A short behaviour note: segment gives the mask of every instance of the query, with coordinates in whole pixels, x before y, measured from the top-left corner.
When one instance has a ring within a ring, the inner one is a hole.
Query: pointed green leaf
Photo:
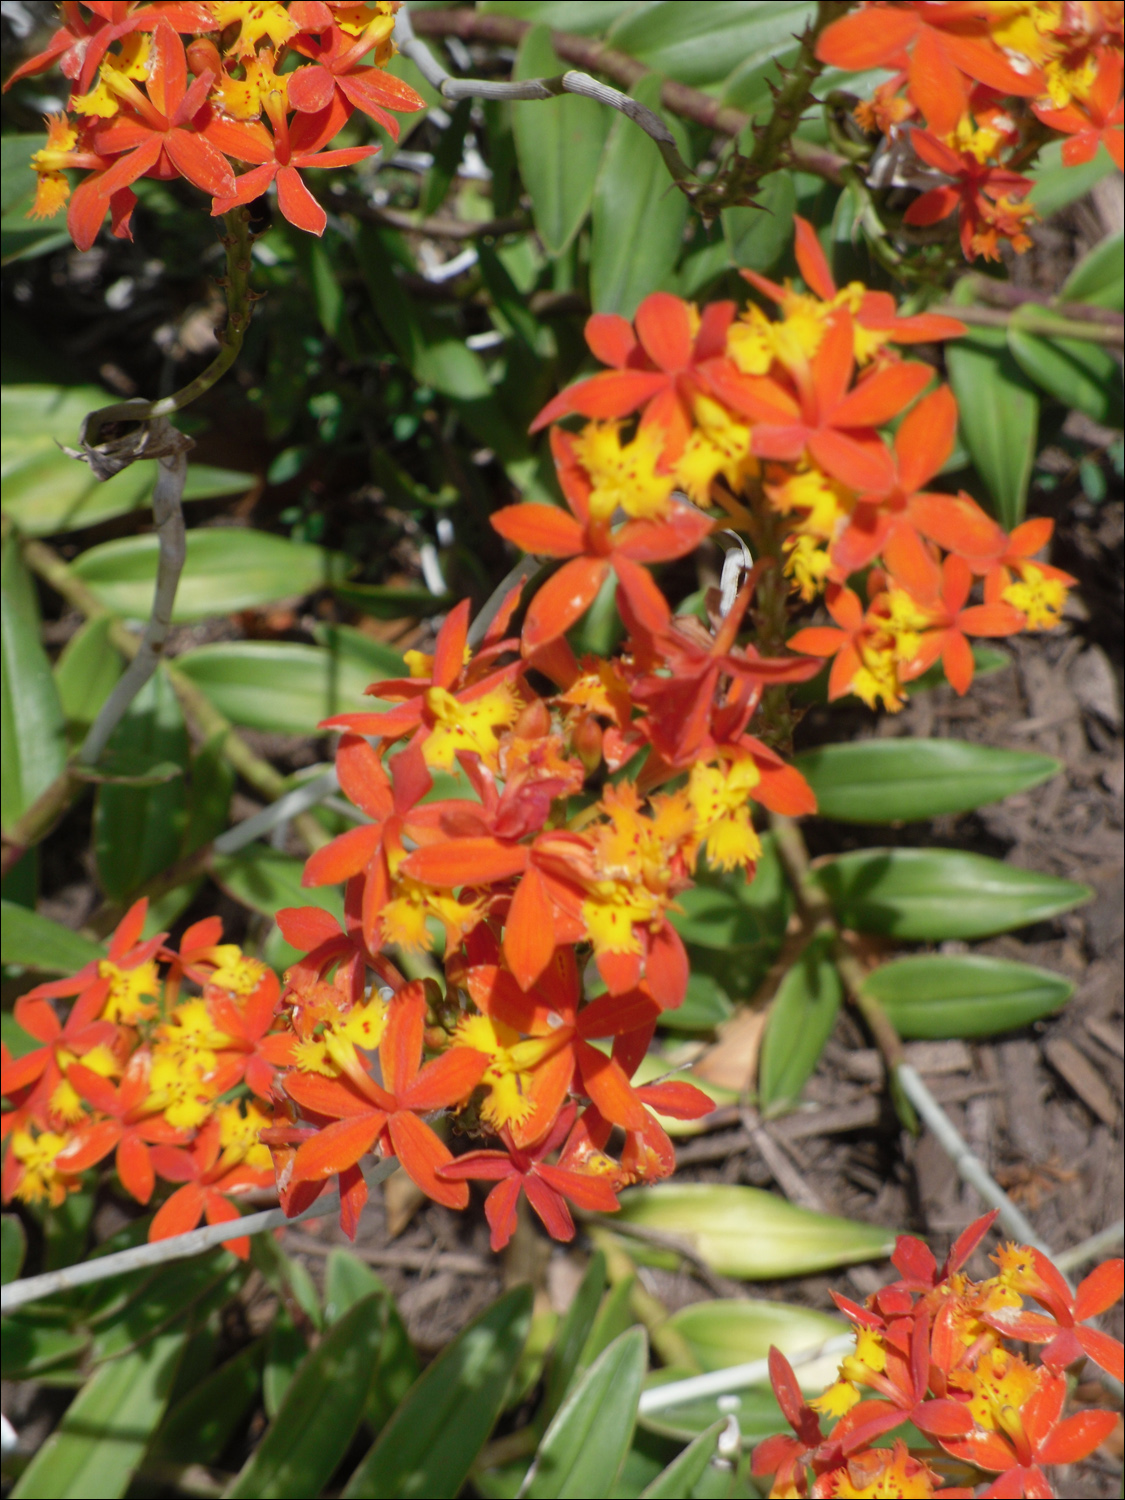
[[[1113,425],[1120,417],[1123,399],[1120,366],[1108,349],[1086,341],[1044,337],[1026,332],[1019,322],[1019,308],[1011,316],[1007,333],[1008,347],[1024,374],[1065,407],[1079,410],[1096,422]]]
[[[533,1500],[554,1500],[558,1497],[606,1496],[611,1493],[632,1442],[638,1403],[647,1360],[647,1341],[643,1329],[633,1328],[620,1335],[596,1360],[564,1402],[548,1428],[536,1454],[531,1481],[524,1492]]]
[[[616,115],[598,176],[593,202],[590,279],[592,305],[596,312],[615,312],[631,318],[644,296],[665,286],[680,256],[688,205],[685,196],[673,184],[655,142],[625,115]],[[660,77],[650,74],[639,81],[632,91],[637,101],[660,113]],[[678,122],[669,116],[667,120],[682,158],[688,149],[686,136]]]
[[[94,819],[94,837],[99,879],[108,897],[123,902],[136,888],[174,863],[180,853],[187,817],[187,789],[183,774],[151,785],[104,784],[99,786]],[[164,671],[157,671],[137,696],[107,745],[107,756],[138,768],[170,763],[186,771],[189,761],[189,741],[180,705]]]
[[[9,828],[62,771],[65,763],[64,717],[49,662],[36,629],[21,616],[5,591],[0,590],[0,628],[2,635],[3,672],[0,687],[0,821]]]
[[[308,1343],[304,1335],[297,1328],[289,1311],[282,1304],[276,1315],[268,1336],[263,1374],[263,1403],[266,1414],[271,1420],[276,1419],[288,1390],[308,1353]]]
[[[1011,529],[1024,518],[1028,488],[1036,451],[1039,405],[1037,393],[1014,359],[1002,330],[974,328],[969,336],[951,342],[945,353],[950,382],[958,403],[961,437],[990,496],[993,513],[1004,527]]]
[[[55,678],[69,733],[76,745],[92,724],[124,670],[121,658],[108,639],[113,623],[112,616],[102,615],[88,621],[71,637],[55,665]]]
[[[680,1237],[718,1273],[748,1280],[802,1275],[885,1256],[893,1247],[894,1234],[883,1228],[801,1209],[763,1190],[735,1185],[693,1183],[629,1189],[621,1195],[621,1221]],[[616,1216],[605,1224],[611,1230]]]
[[[848,1331],[848,1325],[838,1317],[804,1306],[754,1299],[714,1299],[687,1305],[669,1316],[669,1325],[683,1336],[703,1371],[713,1371],[765,1358],[773,1345],[785,1352],[808,1349]]]
[[[530,1326],[532,1301],[531,1287],[517,1285],[475,1318],[421,1375],[352,1476],[343,1493],[350,1500],[393,1495],[402,1499],[439,1500],[457,1495],[499,1415]]]
[[[981,938],[1056,916],[1088,899],[1092,893],[1087,886],[1042,873],[1028,871],[979,854],[947,849],[890,848],[861,850],[828,859],[818,865],[813,876],[828,895],[843,926],[911,941]]]
[[[392,1296],[380,1278],[355,1255],[345,1249],[333,1249],[326,1263],[324,1319],[327,1324],[335,1322],[352,1306],[364,1297],[374,1295],[380,1298],[381,1325],[365,1417],[368,1426],[378,1434],[419,1375],[418,1360]]]
[[[962,740],[910,739],[877,739],[820,747],[796,757],[794,762],[816,793],[819,815],[848,822],[883,823],[928,819],[946,813],[966,811],[1031,788],[1057,774],[1061,766],[1055,758],[1019,751],[1003,750]]]
[[[33,578],[24,560],[18,535],[13,531],[4,541],[0,550],[0,585],[7,596],[10,605],[31,630],[38,633],[42,619],[37,589]]]
[[[377,673],[361,662],[317,646],[291,642],[240,641],[201,646],[177,658],[174,666],[205,693],[214,706],[237,726],[279,733],[311,735],[321,720],[336,713],[356,710],[377,711],[380,706],[363,694]]]
[[[127,1355],[102,1365],[86,1383],[55,1429],[35,1455],[11,1493],[18,1500],[102,1500],[125,1495],[154,1430],[162,1417],[184,1341],[183,1331],[160,1334]]]
[[[604,1254],[598,1250],[591,1258],[579,1287],[558,1329],[554,1349],[549,1362],[540,1420],[549,1420],[557,1410],[571,1383],[596,1317],[606,1285],[606,1266]]]
[[[948,1038],[993,1035],[1030,1024],[1060,1009],[1073,994],[1074,984],[1057,973],[1030,965],[979,955],[920,955],[894,961],[870,972],[863,987],[879,1000],[899,1034],[905,1038]]]
[[[364,1411],[379,1337],[380,1299],[374,1294],[358,1302],[326,1332],[318,1346],[307,1357],[290,1384],[277,1416],[226,1494],[231,1497],[292,1497],[296,1500],[317,1495],[335,1471],[349,1448]]]
[[[695,1487],[706,1471],[717,1450],[719,1436],[726,1424],[721,1418],[695,1438],[641,1493],[641,1500],[676,1500],[695,1494]]]
[[[0,960],[5,964],[17,964],[46,973],[69,974],[75,972],[87,963],[104,957],[104,950],[98,945],[56,922],[37,913],[5,900],[2,904],[2,928],[0,932]]]
[[[566,94],[558,99],[515,102],[512,112],[512,125],[522,179],[530,196],[537,231],[549,255],[557,256],[568,247],[587,215],[610,124],[609,111],[587,98]],[[532,26],[522,40],[512,75],[514,80],[558,76],[567,69],[554,53],[546,27]]]
[[[202,1380],[171,1408],[153,1442],[152,1457],[163,1464],[210,1464],[216,1462],[257,1401],[261,1385],[264,1348],[263,1340],[256,1340]]]
[[[759,1074],[759,1103],[764,1113],[775,1113],[794,1104],[814,1069],[834,1027],[843,997],[842,984],[831,955],[831,939],[817,939],[809,945],[783,979],[772,1006],[763,1040]]]
[[[288,541],[273,534],[243,528],[223,527],[192,530],[187,533],[185,566],[178,587],[172,618],[177,623],[199,619],[211,614],[221,615],[305,595],[343,579],[349,566],[345,558],[319,547]],[[108,609],[127,618],[146,620],[150,614],[160,545],[156,534],[145,534],[102,543],[81,554],[72,569]]]
[[[1113,309],[1119,312],[1125,311],[1125,272],[1123,268],[1125,249],[1125,234],[1109,235],[1092,248],[1078,263],[1067,278],[1059,295],[1060,302],[1080,302]]]

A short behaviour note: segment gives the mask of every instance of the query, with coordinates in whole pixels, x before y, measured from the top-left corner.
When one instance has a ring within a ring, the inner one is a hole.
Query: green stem
[[[1011,312],[996,308],[942,304],[933,306],[928,310],[956,317],[968,325],[1002,329],[1015,328],[1028,334],[1087,342],[1119,348],[1125,343],[1125,323],[1114,326],[1062,317],[1046,309],[1041,311],[1026,302]]]

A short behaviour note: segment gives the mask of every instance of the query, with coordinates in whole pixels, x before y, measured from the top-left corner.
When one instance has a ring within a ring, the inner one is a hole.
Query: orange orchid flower
[[[551,1129],[538,1143],[524,1148],[517,1147],[506,1128],[500,1132],[506,1151],[480,1150],[467,1152],[437,1171],[442,1180],[462,1182],[470,1180],[492,1181],[496,1184],[485,1199],[485,1212],[491,1230],[490,1243],[494,1253],[506,1248],[517,1226],[517,1203],[522,1191],[553,1239],[565,1242],[574,1239],[575,1227],[566,1200],[588,1212],[615,1212],[620,1208],[612,1182],[607,1177],[550,1164],[544,1158],[558,1148],[572,1130],[577,1108],[572,1103],[559,1112]]]
[[[555,427],[550,438],[558,476],[571,514],[545,504],[523,503],[503,508],[490,518],[494,529],[529,553],[570,560],[535,594],[527,613],[521,641],[525,657],[563,634],[584,614],[612,569],[634,614],[651,629],[659,629],[668,615],[667,606],[645,565],[689,555],[712,529],[712,521],[693,507],[676,504],[663,519],[632,519],[613,531],[612,518],[591,513],[591,482],[576,453],[573,436]]]
[[[1031,1296],[1045,1308],[1050,1316],[1003,1306],[986,1317],[990,1324],[1007,1337],[1045,1346],[1041,1358],[1052,1371],[1060,1374],[1077,1361],[1086,1356],[1119,1381],[1125,1378],[1125,1349],[1120,1342],[1096,1328],[1083,1327],[1084,1323],[1113,1307],[1125,1292],[1125,1260],[1106,1261],[1089,1274],[1074,1291],[1049,1259],[1035,1248],[1008,1246],[996,1256],[1001,1268],[1001,1280],[1023,1295]]]
[[[81,1098],[104,1118],[81,1123],[73,1133],[71,1141],[58,1160],[60,1168],[68,1172],[81,1173],[115,1150],[115,1164],[121,1183],[136,1201],[145,1206],[150,1200],[155,1186],[155,1171],[150,1150],[153,1145],[183,1145],[187,1135],[169,1124],[161,1114],[145,1108],[150,1094],[149,1074],[151,1058],[142,1050],[133,1055],[118,1085],[76,1062],[68,1070],[68,1080]]]
[[[413,112],[426,108],[425,100],[408,84],[383,68],[359,66],[377,38],[373,33],[382,30],[386,20],[385,16],[377,16],[357,37],[332,24],[327,42],[306,40],[298,44],[298,49],[313,60],[311,65],[301,67],[289,75],[287,94],[290,108],[302,113],[316,114],[330,107],[337,98],[366,114],[386,129],[395,141],[399,139],[400,124],[390,111]]]
[[[871,674],[876,683],[870,690],[872,698],[881,690],[886,654],[886,621],[872,610],[865,612],[859,597],[850,589],[832,583],[825,594],[825,604],[836,625],[804,627],[789,638],[790,649],[820,657],[834,657],[828,684],[828,699],[834,700],[854,690],[864,697],[856,683],[865,672]],[[897,692],[897,683],[887,686],[890,694]]]
[[[981,161],[971,150],[955,150],[929,131],[916,130],[912,134],[912,145],[923,162],[954,179],[951,184],[934,187],[914,200],[904,213],[904,222],[918,226],[933,225],[958,210],[962,253],[971,261],[978,254],[998,260],[997,239],[1010,238],[1017,249],[1026,248],[1028,243],[1023,224],[1032,211],[1019,205],[1034,184],[1032,179],[1010,170]]]
[[[803,217],[795,215],[794,253],[802,278],[811,293],[827,305],[846,305],[851,312],[857,329],[877,337],[878,341],[905,344],[934,342],[963,335],[967,331],[964,323],[950,316],[934,313],[900,316],[891,293],[858,287],[856,283],[840,292],[837,286],[827,259],[813,225]],[[789,289],[752,270],[744,268],[740,272],[743,278],[783,308],[792,295]]]
[[[645,298],[637,309],[633,324],[618,314],[595,314],[587,321],[586,336],[590,349],[601,362],[614,367],[572,385],[550,401],[536,417],[529,430],[534,433],[563,416],[576,413],[594,419],[617,419],[642,410],[642,424],[656,427],[663,433],[665,461],[672,461],[680,455],[693,427],[692,397],[709,390],[709,368],[724,355],[726,333],[736,311],[733,302],[710,303],[699,317],[688,303],[668,293],[656,291]]]
[[[971,80],[984,83],[1003,94],[1033,98],[1043,91],[1043,77],[1037,68],[1018,73],[990,35],[986,17],[988,6],[959,3],[870,3],[830,24],[818,39],[817,58],[854,73],[876,67],[900,68],[906,60],[911,95],[937,133],[951,133],[968,107]]]
[[[154,1146],[150,1153],[151,1163],[161,1178],[182,1184],[157,1211],[149,1230],[149,1241],[155,1241],[188,1232],[196,1227],[203,1216],[212,1225],[236,1221],[241,1215],[229,1195],[271,1185],[275,1177],[269,1165],[253,1166],[241,1152],[224,1150],[221,1143],[222,1123],[218,1116],[213,1116],[204,1124],[189,1150],[163,1145]],[[249,1236],[242,1236],[227,1242],[225,1247],[242,1259],[248,1259],[250,1247]]]
[[[753,646],[739,647],[734,644],[753,594],[755,579],[747,581],[713,636],[692,616],[672,618],[651,644],[668,675],[643,675],[632,686],[632,698],[648,711],[641,727],[659,757],[669,766],[679,769],[692,764],[720,744],[737,743],[759,701],[763,686],[809,680],[819,669],[818,663],[801,657],[763,658]],[[726,681],[725,695],[720,693],[720,684]],[[651,775],[645,778],[647,784],[654,784]]]
[[[294,1037],[286,1032],[270,1033],[276,1017],[280,986],[277,975],[267,969],[252,993],[240,1001],[222,990],[209,993],[206,997],[212,1018],[227,1040],[223,1050],[232,1054],[239,1060],[241,1078],[252,1092],[265,1102],[271,1098],[276,1070],[291,1065]]]
[[[1068,137],[1061,148],[1064,164],[1072,166],[1092,160],[1100,143],[1104,145],[1120,171],[1125,169],[1125,106],[1122,99],[1123,58],[1120,52],[1107,48],[1102,53],[1092,88],[1081,105],[1073,102],[1058,110],[1040,104],[1034,105],[1035,113],[1042,123]]]
[[[487,1055],[468,1048],[453,1048],[421,1066],[427,1005],[423,984],[414,980],[393,998],[378,1049],[384,1084],[378,1085],[356,1058],[347,1070],[345,1079],[337,1081],[319,1075],[290,1072],[284,1079],[285,1090],[298,1106],[333,1122],[299,1147],[292,1161],[292,1183],[320,1181],[354,1166],[379,1142],[389,1154],[397,1155],[405,1171],[427,1195],[450,1208],[464,1208],[469,1200],[466,1186],[440,1180],[436,1170],[453,1159],[447,1147],[419,1115],[464,1103],[488,1065]]]
[[[252,166],[224,189],[210,189],[215,195],[212,213],[218,215],[255,200],[276,180],[278,207],[285,218],[295,226],[320,237],[327,224],[326,212],[312,195],[300,175],[302,170],[350,165],[378,153],[379,146],[346,147],[330,151],[325,149],[346,123],[350,113],[348,102],[337,92],[326,109],[314,114],[298,114],[290,124],[278,95],[267,95],[264,104],[273,128],[272,136],[261,121],[245,122],[228,121],[216,116],[207,127],[207,139],[221,150]]]
[[[855,364],[853,319],[847,309],[838,309],[825,320],[825,331],[812,360],[790,360],[789,369],[797,390],[796,398],[773,379],[754,379],[736,374],[715,383],[720,399],[753,421],[753,451],[761,457],[796,462],[807,452],[824,471],[856,491],[885,491],[895,483],[892,457],[876,430],[909,405],[933,376],[929,366],[897,363],[873,369],[849,391]]]
[[[2,87],[5,93],[20,79],[46,72],[57,63],[65,77],[74,81],[76,94],[87,93],[107,47],[134,30],[152,30],[164,21],[180,32],[197,33],[214,30],[216,24],[207,4],[183,0],[163,0],[157,4],[141,4],[134,0],[99,0],[81,5],[75,0],[64,0],[60,7],[65,21],[45,48],[14,70]],[[83,10],[93,12],[90,16],[83,15]]]
[[[214,76],[206,72],[187,84],[187,66],[183,42],[170,25],[162,20],[155,30],[146,94],[125,75],[114,74],[114,88],[121,98],[123,112],[92,132],[91,143],[98,156],[116,158],[105,171],[87,178],[73,194],[67,224],[80,250],[91,247],[109,209],[111,197],[144,175],[170,179],[181,176],[214,197],[236,192],[236,178],[221,149],[193,124],[205,107]]]
[[[914,680],[940,659],[947,679],[960,696],[967,692],[974,674],[974,662],[967,636],[996,637],[1017,633],[1023,625],[1022,613],[1012,605],[998,602],[966,606],[973,580],[969,565],[960,557],[947,555],[940,569],[926,550],[904,533],[896,537],[892,581],[902,584],[906,597],[907,628],[920,630],[921,638],[916,650],[900,668],[902,681]],[[896,596],[893,588],[890,597],[893,611]]]

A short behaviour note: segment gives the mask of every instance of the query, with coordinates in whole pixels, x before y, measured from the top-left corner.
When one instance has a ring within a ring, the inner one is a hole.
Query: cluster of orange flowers
[[[466,1177],[495,1182],[486,1206],[497,1249],[511,1236],[521,1189],[556,1236],[574,1233],[567,1199],[584,1209],[612,1210],[619,1186],[667,1176],[675,1162],[658,1114],[691,1117],[708,1111],[708,1098],[685,1082],[633,1083],[662,1012],[683,1002],[689,961],[671,918],[699,863],[752,876],[760,848],[753,807],[799,816],[816,805],[805,780],[749,729],[767,687],[810,679],[834,653],[830,689],[899,707],[905,684],[940,658],[959,692],[973,676],[968,635],[1000,635],[1056,620],[1068,578],[1031,557],[1051,528],[1032,521],[1009,537],[971,500],[922,490],[952,451],[957,406],[944,386],[917,400],[934,375],[930,366],[902,361],[893,345],[957,335],[959,324],[939,316],[900,317],[891,298],[856,285],[837,291],[810,226],[798,222],[798,251],[807,292],[746,275],[782,308],[779,322],[724,302],[697,309],[666,293],[647,297],[634,320],[598,314],[586,329],[592,351],[611,368],[569,387],[539,414],[537,428],[574,414],[589,419],[576,431],[553,425],[551,444],[567,508],[524,502],[494,514],[495,529],[528,552],[558,565],[527,602],[520,638],[504,636],[523,590],[515,586],[473,650],[467,601],[446,617],[431,655],[408,653],[409,677],[374,683],[369,691],[393,707],[338,715],[321,727],[343,730],[336,763],[343,791],[370,819],[312,855],[305,884],[347,883],[345,928],[313,908],[278,914],[285,936],[309,956],[288,973],[282,999],[298,1044],[280,1089],[288,1102],[269,1131],[286,1205],[295,1212],[338,1175],[350,1226],[366,1193],[359,1161],[375,1148],[394,1153],[427,1194],[453,1207],[467,1203]],[[689,556],[713,530],[712,504],[759,537],[773,529],[799,607],[823,590],[838,627],[806,627],[789,640],[795,654],[768,656],[737,642],[770,556],[757,563],[726,613],[674,615],[651,566]],[[610,581],[628,638],[613,657],[576,659],[566,634]],[[430,950],[441,932],[448,991],[405,983],[384,952]],[[502,1147],[455,1157],[420,1115],[455,1110],[461,1131],[497,1136]],[[434,773],[460,772],[460,794],[432,799]],[[891,448],[877,430],[909,408]],[[868,568],[866,610],[847,579]],[[967,603],[974,579],[984,580],[984,602]],[[624,1134],[616,1158],[606,1152],[615,1126]],[[384,982],[379,997],[365,987],[372,968]]]
[[[137,199],[131,187],[140,178],[185,179],[212,197],[214,215],[257,199],[276,181],[278,207],[287,221],[320,236],[328,220],[300,174],[307,169],[348,166],[376,153],[376,145],[327,149],[358,109],[398,137],[398,123],[389,111],[412,112],[425,106],[416,92],[385,69],[395,50],[391,36],[400,0],[256,0],[252,3],[194,0],[85,0],[62,0],[63,23],[46,48],[14,71],[5,86],[58,65],[72,84],[69,113],[50,117],[47,145],[31,159],[39,181],[32,217],[50,217],[69,200],[68,230],[79,249],[91,247],[108,213],[116,236],[131,239],[130,219]],[[67,169],[86,173],[71,196]],[[292,55],[309,60],[287,68]]]
[[[887,67],[895,75],[858,106],[856,115],[866,131],[882,133],[900,168],[908,163],[911,186],[929,174],[936,182],[905,210],[907,225],[930,226],[957,213],[964,256],[998,259],[1001,242],[1009,241],[1018,252],[1030,246],[1025,227],[1035,212],[1024,200],[1034,183],[1017,169],[1027,164],[1046,141],[1063,135],[1062,159],[1068,166],[1091,160],[1103,143],[1120,169],[1125,165],[1122,98],[1124,7],[1121,0],[955,0],[951,3],[873,1],[863,4],[824,30],[816,51],[821,61],[852,71]]]
[[[113,1154],[119,1182],[140,1205],[151,1203],[158,1178],[176,1187],[154,1215],[151,1240],[189,1231],[204,1217],[212,1224],[239,1218],[232,1196],[274,1185],[269,1151],[260,1143],[277,1067],[289,1061],[291,1037],[274,1031],[279,984],[275,973],[222,939],[221,919],[208,918],[187,928],[177,950],[168,946],[165,934],[142,938],[148,903],[141,899],[122,920],[102,960],[92,961],[74,976],[38,985],[15,1001],[15,1021],[40,1045],[14,1060],[4,1044],[0,1090],[7,1105],[1,1127],[9,1142],[3,1166],[3,1201],[47,1202],[54,1208],[81,1185],[81,1174]],[[68,1016],[61,1022],[51,1001],[74,996]],[[229,1246],[245,1257],[250,1243],[243,1237]]]
[[[1064,1418],[1068,1368],[1087,1358],[1121,1381],[1124,1350],[1119,1342],[1086,1323],[1121,1300],[1125,1262],[1104,1262],[1073,1291],[1051,1260],[1034,1248],[1007,1244],[993,1257],[999,1273],[976,1283],[962,1269],[997,1216],[992,1212],[963,1232],[941,1269],[926,1246],[912,1237],[900,1237],[892,1259],[902,1279],[869,1296],[863,1308],[833,1292],[836,1303],[856,1329],[856,1349],[841,1364],[837,1381],[820,1396],[807,1403],[788,1361],[774,1348],[770,1353],[771,1379],[779,1404],[794,1434],[771,1437],[754,1450],[753,1473],[774,1478],[771,1497],[1002,1497],[1006,1500],[1055,1496],[1043,1467],[1077,1462],[1091,1454],[1111,1434],[1118,1419],[1112,1410],[1085,1410]],[[874,1445],[909,1422],[934,1446],[913,1453],[901,1436],[888,1448]],[[1041,1347],[1041,1363],[1033,1364],[1007,1346],[1015,1341]],[[972,1487],[979,1470],[998,1476],[984,1487]],[[821,1416],[834,1424],[827,1435],[821,1429]],[[1041,1311],[1024,1308],[1025,1298],[1039,1304]]]

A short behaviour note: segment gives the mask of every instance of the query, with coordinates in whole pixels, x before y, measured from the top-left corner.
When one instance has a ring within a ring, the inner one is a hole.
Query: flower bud
[[[588,773],[592,774],[601,763],[602,753],[603,732],[601,726],[593,715],[582,715],[575,727],[572,736],[572,747]]]
[[[549,734],[551,727],[550,713],[545,703],[537,698],[523,709],[513,727],[513,732],[518,738],[527,739],[541,738]]]
[[[221,59],[214,42],[204,37],[198,37],[186,47],[186,55],[188,66],[193,74],[197,77],[208,71],[212,72],[217,78],[221,78],[223,71]]]

